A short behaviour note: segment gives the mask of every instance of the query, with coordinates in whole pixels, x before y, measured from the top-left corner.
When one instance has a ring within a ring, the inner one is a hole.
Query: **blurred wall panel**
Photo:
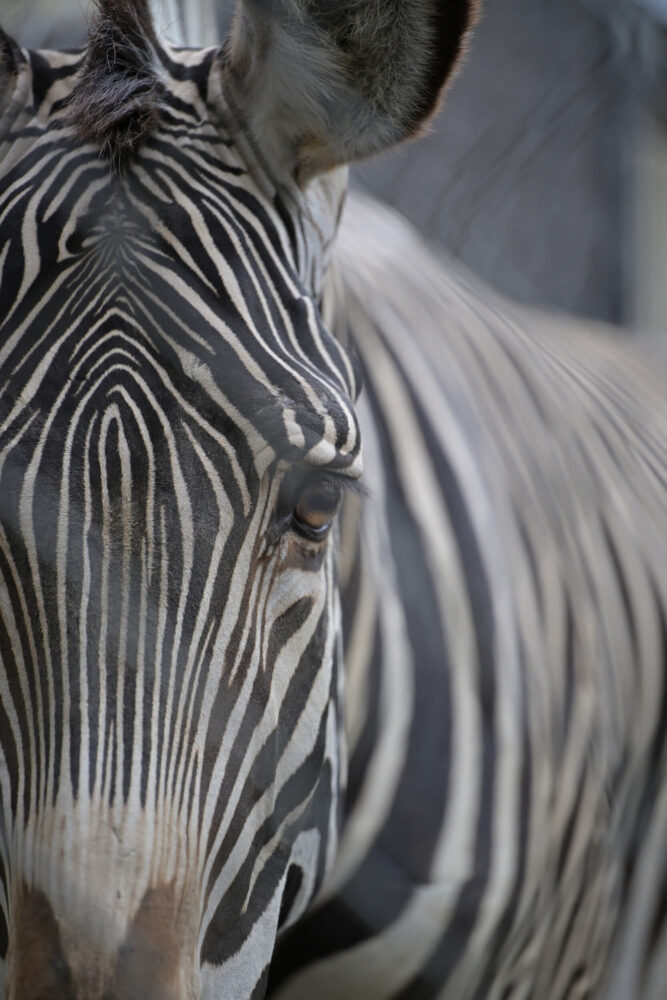
[[[625,83],[614,58],[615,46],[607,23],[573,0],[487,0],[466,66],[453,85],[432,133],[425,141],[358,171],[359,184],[382,195],[411,217],[419,227],[492,284],[520,301],[548,305],[577,313],[615,320],[622,316],[622,243],[625,225],[623,139],[625,124]]]
[[[631,191],[632,253],[628,263],[628,298],[626,315],[629,323],[645,332],[658,348],[667,354],[667,283],[664,278],[667,267],[667,128],[662,120],[643,109],[636,116],[635,130],[633,183]]]
[[[0,22],[3,28],[27,47],[57,48],[77,45],[85,41],[88,0],[0,0]]]
[[[652,345],[667,357],[667,284],[664,279],[667,260],[667,0],[631,0],[618,10],[619,32],[625,43],[627,72],[633,103],[632,163],[630,193],[632,237],[629,243],[627,321],[647,333]]]

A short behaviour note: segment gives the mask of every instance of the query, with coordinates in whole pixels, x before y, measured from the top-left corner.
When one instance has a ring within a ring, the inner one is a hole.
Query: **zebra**
[[[476,10],[465,2],[245,0],[224,48],[175,49],[158,36],[145,0],[101,0],[86,51],[27,53],[0,35],[0,926],[1,992],[9,998],[311,999],[663,998],[667,962],[664,894],[667,833],[665,629],[667,413],[664,374],[601,330],[579,330],[503,301],[424,245],[405,223],[369,200],[350,195],[341,227],[348,164],[422,129],[462,53]]]

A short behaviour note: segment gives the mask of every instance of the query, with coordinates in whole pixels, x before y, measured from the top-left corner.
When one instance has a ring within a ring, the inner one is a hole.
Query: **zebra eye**
[[[312,477],[301,490],[293,512],[293,522],[297,531],[304,536],[312,540],[320,540],[326,537],[340,506],[342,497],[342,486],[331,476],[320,475]]]

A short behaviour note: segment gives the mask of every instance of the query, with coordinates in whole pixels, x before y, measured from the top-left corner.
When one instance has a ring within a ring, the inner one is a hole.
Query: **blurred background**
[[[398,207],[428,236],[501,291],[519,301],[618,323],[646,332],[656,345],[667,350],[667,273],[667,19],[667,0],[487,0],[465,67],[451,87],[444,107],[427,138],[355,169],[352,182]],[[26,46],[75,46],[85,37],[87,0],[0,0],[0,23]],[[220,35],[223,39],[234,0],[220,0]]]

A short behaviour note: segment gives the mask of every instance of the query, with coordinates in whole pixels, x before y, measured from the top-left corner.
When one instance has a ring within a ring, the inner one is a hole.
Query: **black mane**
[[[91,27],[88,51],[79,84],[71,100],[69,115],[71,124],[82,141],[95,143],[117,169],[154,129],[159,116],[161,87],[155,70],[157,41],[149,10],[149,0],[98,0],[99,11]]]

